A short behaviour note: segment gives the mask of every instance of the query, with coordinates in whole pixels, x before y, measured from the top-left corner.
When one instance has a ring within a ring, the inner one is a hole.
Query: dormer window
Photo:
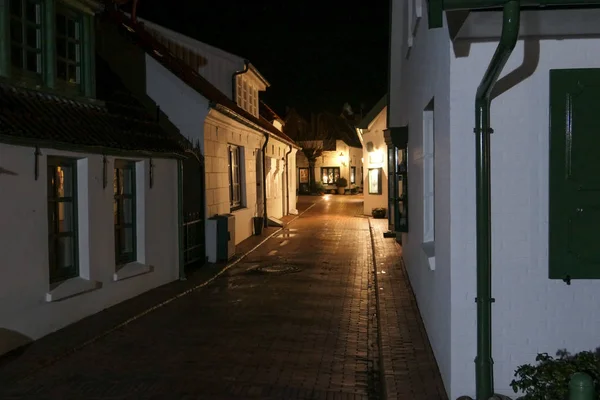
[[[239,76],[237,78],[237,87],[236,89],[237,99],[236,99],[238,106],[255,116],[258,117],[258,88],[250,83],[245,79]]]
[[[11,0],[10,5],[11,61],[13,66],[19,69],[40,75],[42,72],[42,28],[41,23],[42,19],[41,6],[40,1],[32,0]]]

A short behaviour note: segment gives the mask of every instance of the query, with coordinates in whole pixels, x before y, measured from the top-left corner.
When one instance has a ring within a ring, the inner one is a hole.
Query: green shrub
[[[526,400],[568,400],[569,382],[573,373],[582,372],[591,376],[596,386],[596,399],[600,399],[600,347],[595,352],[585,351],[572,355],[565,350],[558,351],[555,358],[546,353],[538,354],[536,358],[537,365],[524,364],[518,367],[514,374],[516,378],[511,382],[511,386],[516,393],[520,391],[526,394],[519,399]]]

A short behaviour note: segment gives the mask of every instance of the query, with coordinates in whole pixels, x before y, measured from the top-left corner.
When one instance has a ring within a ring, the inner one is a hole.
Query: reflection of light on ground
[[[325,201],[329,201],[331,197],[331,195],[327,194],[328,195],[324,195],[324,199]]]

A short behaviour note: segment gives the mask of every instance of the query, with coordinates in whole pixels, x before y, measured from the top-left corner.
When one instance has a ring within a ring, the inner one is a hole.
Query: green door
[[[600,69],[575,69],[571,70],[550,70],[550,136],[549,201],[549,278],[554,279],[595,279],[600,278]]]

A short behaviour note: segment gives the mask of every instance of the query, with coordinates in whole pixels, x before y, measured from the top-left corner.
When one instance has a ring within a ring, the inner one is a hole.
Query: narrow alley
[[[445,400],[445,392],[400,257],[402,248],[392,239],[383,239],[387,220],[375,220],[362,216],[362,196],[302,197],[299,202],[300,216],[289,222],[283,230],[268,229],[269,239],[231,266],[204,267],[185,281],[161,287],[88,318],[36,342],[22,352],[0,361],[0,398],[7,399],[381,399]]]

